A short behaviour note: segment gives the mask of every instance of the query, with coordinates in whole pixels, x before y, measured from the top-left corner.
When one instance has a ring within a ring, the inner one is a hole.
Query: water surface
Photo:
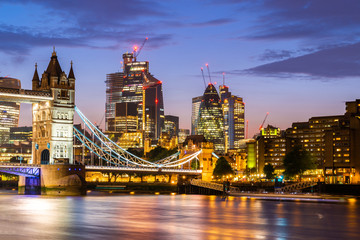
[[[341,204],[268,201],[231,197],[225,200],[219,197],[211,196],[187,195],[126,195],[104,196],[64,197],[30,196],[14,195],[0,195],[0,239],[136,239],[279,239],[360,239],[360,209],[358,203]]]

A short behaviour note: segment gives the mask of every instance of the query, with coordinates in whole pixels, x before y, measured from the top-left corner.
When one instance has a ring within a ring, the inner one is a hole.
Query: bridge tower
[[[35,65],[35,70],[32,82],[32,90],[51,93],[53,100],[37,103],[33,103],[32,109],[33,119],[33,132],[32,155],[32,164],[74,164],[73,153],[73,124],[75,100],[75,78],[72,66],[72,61],[68,77],[62,70],[58,61],[56,53],[54,48],[50,61],[47,68],[42,75],[40,80],[37,69],[37,65]]]
[[[212,153],[214,152],[214,144],[211,142],[207,142],[203,136],[201,135],[191,135],[193,136],[188,136],[185,141],[182,148],[180,149],[181,151],[179,158],[182,158],[192,154],[202,149],[202,151],[198,156],[200,167],[202,171],[202,180],[205,181],[210,181],[212,180],[212,176],[216,161],[217,161],[216,157],[214,157]],[[190,163],[189,166],[190,168]]]
[[[202,180],[205,181],[211,181],[212,179],[213,171],[217,160],[212,154],[214,151],[214,146],[212,142],[202,142],[201,145],[202,152],[201,153],[199,156],[200,163],[202,167]]]

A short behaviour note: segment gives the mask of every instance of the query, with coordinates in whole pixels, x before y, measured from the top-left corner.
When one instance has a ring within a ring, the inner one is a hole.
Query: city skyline
[[[69,69],[72,60],[77,83],[76,104],[93,122],[100,122],[105,112],[105,82],[107,73],[121,71],[122,54],[131,50],[134,44],[140,45],[146,36],[150,38],[139,56],[139,61],[149,61],[152,74],[163,82],[165,115],[175,115],[180,117],[180,128],[191,128],[191,102],[193,97],[202,95],[205,90],[200,68],[209,63],[212,81],[217,83],[217,89],[222,80],[222,72],[226,74],[225,81],[233,94],[243,98],[245,103],[245,117],[249,122],[249,137],[256,133],[267,112],[271,112],[266,123],[285,129],[291,127],[292,122],[306,121],[313,116],[344,114],[344,102],[359,98],[356,90],[359,86],[360,68],[359,14],[360,2],[348,0],[340,2],[336,1],[299,1],[295,3],[286,1],[224,1],[220,4],[213,1],[162,2],[158,1],[109,1],[106,6],[97,1],[89,5],[80,0],[75,3],[39,1],[35,2],[19,1],[15,4],[10,1],[0,2],[0,36],[3,40],[0,44],[0,76],[9,76],[21,80],[23,88],[30,89],[35,63],[39,65],[39,71],[45,69],[52,51],[52,46],[56,46],[57,55],[64,69]],[[30,105],[22,105],[20,125],[31,125]]]

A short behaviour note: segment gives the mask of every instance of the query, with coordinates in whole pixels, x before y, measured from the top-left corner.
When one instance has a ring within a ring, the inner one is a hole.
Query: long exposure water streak
[[[360,239],[360,209],[358,203],[335,204],[323,203],[268,201],[231,197],[224,199],[214,196],[184,195],[122,195],[104,196],[60,197],[7,195],[0,195],[0,239],[7,239],[152,239]]]

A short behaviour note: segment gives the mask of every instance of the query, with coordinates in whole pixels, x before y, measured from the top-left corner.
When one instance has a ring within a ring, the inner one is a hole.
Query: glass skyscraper
[[[220,89],[221,102],[224,116],[224,127],[226,150],[231,149],[238,149],[240,146],[240,141],[238,140],[244,139],[244,116],[245,106],[242,98],[232,95],[229,91],[229,87],[221,84]]]
[[[136,61],[134,57],[133,53],[125,53],[123,56],[123,72],[107,74],[106,87],[106,121],[105,130],[109,133],[116,133],[141,132],[144,138],[149,138],[153,140],[159,139],[164,122],[164,113],[162,87],[162,82],[152,76],[149,72],[149,62],[145,61]]]
[[[221,153],[225,151],[224,130],[224,120],[222,108],[220,98],[216,89],[213,84],[209,83],[205,91],[200,105],[198,121],[197,128],[197,135],[203,135],[208,142],[213,142],[215,150]]]
[[[20,112],[20,103],[10,102],[0,102],[0,144],[4,144],[9,143],[10,132],[10,128],[13,127],[17,127],[18,125],[19,116]],[[21,85],[20,80],[12,78],[4,77],[0,77],[0,87],[5,88],[20,89]]]
[[[191,125],[191,135],[197,135],[197,128],[199,113],[200,106],[203,96],[197,96],[199,97],[192,98],[192,108]]]

